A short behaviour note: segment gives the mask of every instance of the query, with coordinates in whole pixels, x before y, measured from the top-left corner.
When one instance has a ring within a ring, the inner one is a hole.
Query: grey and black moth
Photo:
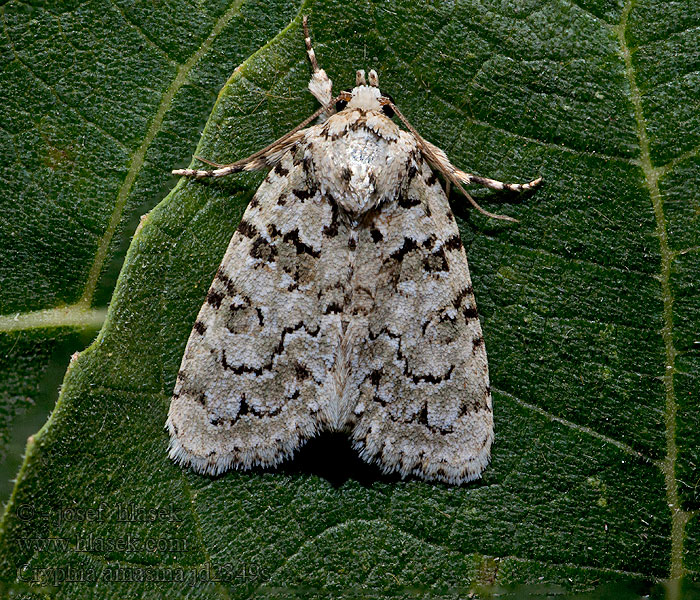
[[[182,169],[173,173],[192,178],[219,177],[242,171],[269,169],[232,238],[189,337],[167,419],[171,458],[201,473],[216,475],[232,468],[277,465],[322,431],[344,431],[361,458],[387,471],[455,484],[477,479],[488,464],[494,433],[487,357],[464,248],[438,172],[479,210],[495,218],[477,205],[462,186],[473,183],[499,190],[527,191],[540,183],[507,184],[461,171],[453,166],[443,151],[422,138],[378,85],[378,73],[357,71],[355,88],[333,97],[331,80],[318,66],[304,18],[305,41],[313,72],[308,88],[322,106],[296,128],[248,158],[208,170]],[[402,130],[391,118],[395,114],[406,128]]]

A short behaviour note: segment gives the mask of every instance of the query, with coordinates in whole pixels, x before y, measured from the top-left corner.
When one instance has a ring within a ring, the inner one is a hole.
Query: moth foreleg
[[[313,49],[308,26],[308,18],[305,14],[303,18],[303,25],[307,55],[311,64],[313,73],[308,85],[308,87],[313,96],[319,101],[324,108],[324,114],[328,117],[333,110],[331,102],[332,98],[332,82],[324,70],[319,68],[315,53]]]

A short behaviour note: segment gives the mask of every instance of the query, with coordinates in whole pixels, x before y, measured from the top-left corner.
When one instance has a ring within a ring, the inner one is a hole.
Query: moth
[[[322,431],[345,431],[361,458],[386,472],[457,484],[478,478],[488,464],[494,434],[487,357],[465,253],[453,214],[437,174],[460,190],[476,209],[495,218],[511,219],[484,211],[461,185],[475,183],[498,190],[524,191],[536,187],[541,178],[525,184],[508,184],[463,172],[451,164],[444,151],[423,139],[400,112],[391,97],[380,92],[376,71],[357,71],[355,88],[333,96],[331,79],[318,67],[305,16],[303,22],[306,48],[313,72],[308,88],[322,106],[298,126],[249,158],[223,165],[200,159],[215,168],[174,170],[173,174],[195,178],[220,177],[242,171],[271,169],[248,206],[224,256],[189,337],[174,390],[166,426],[170,435],[169,457],[204,474],[216,475],[232,468],[277,465]],[[405,125],[402,130],[391,117],[395,115]]]

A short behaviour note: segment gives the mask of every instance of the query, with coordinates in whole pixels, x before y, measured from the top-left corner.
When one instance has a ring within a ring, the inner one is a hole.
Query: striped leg
[[[222,177],[236,172],[260,170],[273,167],[281,160],[283,154],[303,138],[304,133],[303,129],[326,110],[322,106],[308,118],[280,138],[261,150],[244,159],[228,164],[219,164],[200,157],[194,158],[217,168],[212,170],[184,169],[172,170],[174,175],[196,178],[211,178]]]
[[[509,190],[515,192],[520,192],[532,189],[541,183],[542,179],[541,177],[527,183],[522,184],[501,182],[496,180],[467,173],[456,168],[453,173],[455,177],[465,184],[475,183],[491,189],[500,190]]]
[[[424,140],[417,131],[402,114],[392,101],[390,105],[397,116],[404,124],[419,142],[424,155],[432,166],[442,172],[448,182],[453,183],[474,207],[484,215],[494,218],[508,221],[517,222],[517,220],[509,216],[495,214],[485,210],[475,201],[462,185],[462,181],[466,184],[473,182],[478,183],[494,189],[506,189],[516,191],[523,191],[533,188],[542,181],[541,177],[525,184],[508,184],[491,179],[475,176],[462,171],[453,166],[444,151],[433,144]],[[446,191],[449,197],[449,186]]]
[[[272,167],[280,160],[284,152],[301,138],[296,134],[318,117],[325,118],[334,112],[334,100],[332,96],[332,82],[323,69],[320,69],[312,46],[308,26],[308,18],[303,16],[303,25],[307,52],[313,71],[309,86],[311,92],[323,106],[289,132],[265,148],[244,159],[228,164],[219,164],[200,157],[194,158],[217,168],[208,170],[192,169],[179,169],[171,171],[175,175],[196,178],[213,178],[222,177],[236,172],[257,170]]]
[[[303,25],[307,54],[312,67],[313,72],[308,86],[311,93],[320,103],[325,108],[324,112],[326,116],[330,115],[334,108],[331,104],[332,96],[332,82],[324,70],[319,68],[315,53],[312,45],[308,25],[308,18],[305,14],[303,18]]]
[[[527,183],[521,184],[500,182],[496,180],[467,173],[455,167],[449,160],[444,152],[439,148],[429,142],[423,140],[424,144],[434,158],[437,167],[447,175],[448,174],[459,182],[466,184],[478,184],[496,190],[508,190],[516,192],[526,191],[534,188],[542,182],[541,177]]]

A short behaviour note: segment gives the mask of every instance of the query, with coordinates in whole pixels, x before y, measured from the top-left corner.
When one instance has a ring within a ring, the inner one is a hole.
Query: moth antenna
[[[219,168],[225,167],[227,165],[220,164],[209,160],[199,156],[194,156],[194,159],[212,166]]]
[[[519,222],[518,220],[510,216],[492,213],[482,208],[464,188],[453,172],[445,168],[440,160],[435,154],[431,148],[429,143],[425,141],[415,128],[411,125],[405,117],[399,110],[393,102],[389,104],[399,118],[418,141],[422,148],[423,152],[431,163],[456,187],[479,212],[491,218],[513,222]]]

